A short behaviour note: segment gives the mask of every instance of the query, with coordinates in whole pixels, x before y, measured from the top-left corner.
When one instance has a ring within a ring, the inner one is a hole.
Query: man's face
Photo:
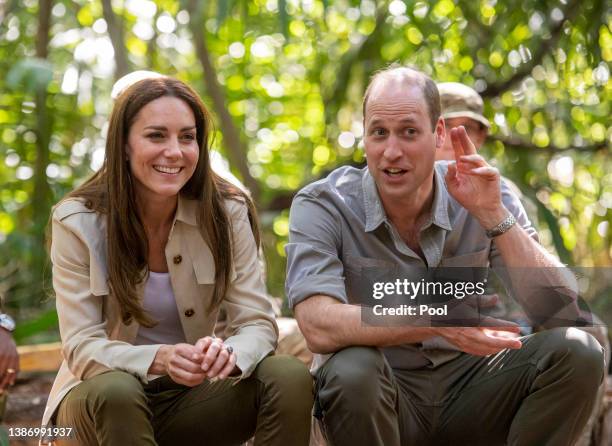
[[[421,90],[418,86],[396,81],[387,81],[379,84],[372,91],[366,106],[364,121],[365,127],[365,138],[364,142],[368,168],[377,185],[379,193],[386,204],[406,198],[420,190],[426,191],[432,186],[433,168],[436,151],[444,143],[444,120],[439,119],[435,129],[432,129],[428,109]]]
[[[488,133],[487,129],[474,119],[466,117],[445,118],[445,126],[447,134],[453,127],[464,126],[469,137],[478,151],[484,143]],[[450,137],[448,133],[443,146],[436,152],[436,160],[455,160],[455,156]]]

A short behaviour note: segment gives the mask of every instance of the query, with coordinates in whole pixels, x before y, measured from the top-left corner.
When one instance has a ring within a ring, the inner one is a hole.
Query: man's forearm
[[[295,316],[306,339],[309,349],[315,353],[331,353],[352,345],[363,345],[380,347],[410,343],[416,343],[435,336],[434,329],[427,327],[376,327],[364,325],[361,318],[361,310],[359,306],[342,303],[331,297],[320,295],[316,295],[308,298],[297,305],[295,309]]]
[[[571,271],[562,264],[552,255],[545,250],[540,244],[530,237],[524,229],[516,224],[511,228],[494,239],[495,245],[501,256],[505,268],[497,272],[508,281],[514,292],[516,298],[522,305],[534,324],[547,326],[574,325],[580,316],[576,300],[578,295],[577,281]],[[493,226],[488,222],[481,222],[487,229]]]
[[[533,268],[554,268],[563,266],[556,258],[549,253],[536,241],[528,235],[526,231],[517,224],[516,224],[506,232],[494,238],[495,245],[499,251],[506,267]],[[503,209],[489,216],[485,219],[481,219],[481,224],[485,229],[489,229],[499,223],[509,213],[504,207]]]

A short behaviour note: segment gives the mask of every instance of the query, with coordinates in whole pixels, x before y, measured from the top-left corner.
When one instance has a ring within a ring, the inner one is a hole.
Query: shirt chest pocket
[[[372,299],[372,291],[377,283],[393,282],[397,278],[398,272],[398,265],[389,261],[366,257],[350,255],[344,259],[345,285],[349,302],[357,304],[370,304]]]
[[[489,263],[489,255],[490,249],[486,248],[475,252],[442,258],[439,267],[487,267]]]

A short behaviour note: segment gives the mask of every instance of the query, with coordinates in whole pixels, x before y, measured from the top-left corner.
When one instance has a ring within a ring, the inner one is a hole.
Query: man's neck
[[[388,218],[397,229],[413,232],[418,232],[426,219],[431,214],[435,190],[434,183],[434,177],[432,176],[431,181],[426,181],[415,193],[400,199],[381,196],[381,201]]]

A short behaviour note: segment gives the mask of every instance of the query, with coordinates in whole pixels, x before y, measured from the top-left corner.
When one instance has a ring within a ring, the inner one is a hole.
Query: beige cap
[[[115,100],[128,88],[135,83],[144,79],[166,77],[159,73],[151,71],[142,70],[138,70],[127,74],[117,80],[113,86],[111,93],[111,98]]]
[[[484,104],[480,95],[472,88],[463,84],[455,82],[446,82],[437,84],[439,91],[443,118],[467,117],[477,121],[490,128],[490,123],[483,115]]]

